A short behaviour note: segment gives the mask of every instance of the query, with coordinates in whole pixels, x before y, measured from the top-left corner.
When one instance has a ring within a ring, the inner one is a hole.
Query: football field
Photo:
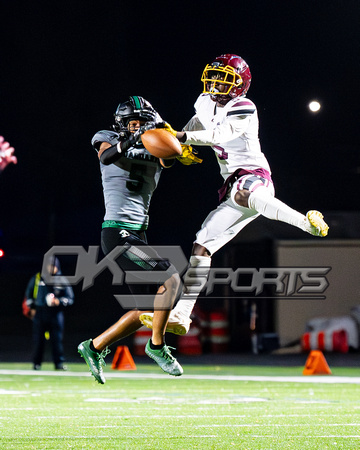
[[[112,370],[107,366],[105,370],[107,381],[105,385],[98,385],[90,375],[85,364],[69,364],[69,372],[54,372],[50,364],[44,366],[42,371],[36,372],[29,370],[29,364],[1,363],[0,371],[0,449],[7,449],[187,449],[360,449],[360,371],[356,368],[337,368],[329,376],[302,376],[302,367],[236,366],[206,366],[184,365],[184,376],[175,378],[162,373],[155,364],[138,365],[135,371]]]

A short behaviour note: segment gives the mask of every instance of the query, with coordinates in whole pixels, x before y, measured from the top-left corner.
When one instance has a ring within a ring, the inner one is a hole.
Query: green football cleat
[[[93,352],[90,348],[91,339],[81,342],[78,347],[78,351],[84,359],[96,381],[101,384],[104,384],[106,380],[104,376],[102,367],[106,365],[104,360],[105,356],[111,352],[107,347],[101,353]]]
[[[183,370],[181,366],[177,361],[172,355],[170,349],[173,347],[168,347],[165,343],[162,348],[158,350],[151,349],[150,344],[150,338],[145,348],[145,353],[157,363],[163,371],[171,375],[175,376],[179,376],[183,374]]]

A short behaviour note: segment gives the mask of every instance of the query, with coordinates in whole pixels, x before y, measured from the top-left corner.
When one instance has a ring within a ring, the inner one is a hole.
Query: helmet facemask
[[[240,75],[230,66],[224,66],[217,62],[215,62],[206,66],[203,72],[201,79],[203,83],[203,93],[210,94],[212,100],[221,104],[225,104],[232,98],[238,96],[233,92],[233,88],[237,88],[242,87],[243,81]]]
[[[129,101],[119,104],[119,105],[114,115],[115,117],[115,124],[114,128],[118,131],[128,134],[130,133],[128,126],[129,122],[134,120],[138,120],[144,124],[148,122],[155,122],[157,117],[157,113],[149,102],[141,97],[134,96],[129,98]]]

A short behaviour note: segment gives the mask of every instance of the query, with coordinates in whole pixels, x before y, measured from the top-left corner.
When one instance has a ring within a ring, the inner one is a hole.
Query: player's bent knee
[[[163,305],[163,307],[167,304],[167,308],[172,309],[176,302],[181,295],[182,291],[182,282],[180,277],[178,273],[173,273],[164,283],[159,289],[157,294],[165,294],[166,301]]]
[[[176,296],[177,293],[182,285],[181,279],[178,273],[176,273],[171,275],[158,290],[158,294],[163,294],[161,293],[167,292],[171,294],[172,296]]]
[[[207,248],[197,243],[196,242],[193,246],[192,251],[192,255],[195,256],[205,256],[210,257],[211,255],[211,254],[207,249]]]
[[[176,273],[172,275],[164,284],[169,283],[169,287],[174,288],[172,289],[176,289],[180,286],[181,282],[181,279],[178,273]]]
[[[244,207],[248,207],[248,199],[250,195],[250,192],[247,190],[243,189],[238,191],[237,191],[234,198],[235,202],[240,206]]]

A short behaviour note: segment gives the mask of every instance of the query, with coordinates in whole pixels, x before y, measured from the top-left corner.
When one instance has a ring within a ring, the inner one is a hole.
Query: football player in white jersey
[[[190,316],[199,293],[191,292],[190,280],[196,286],[207,276],[211,265],[211,256],[232,239],[248,224],[261,214],[269,219],[283,221],[315,236],[326,237],[329,228],[320,212],[312,210],[305,215],[291,208],[276,198],[268,162],[261,150],[258,134],[258,117],[255,104],[246,97],[251,81],[251,73],[248,65],[241,57],[233,54],[225,54],[218,57],[210,64],[206,65],[202,75],[203,91],[195,103],[195,114],[180,133],[170,129],[180,142],[187,145],[211,146],[215,153],[225,183],[219,191],[220,205],[207,216],[196,236],[190,260],[190,267],[185,278],[185,292],[171,313],[166,330],[178,334],[186,334],[191,323]],[[145,326],[152,327],[152,314],[143,314],[139,318]]]

